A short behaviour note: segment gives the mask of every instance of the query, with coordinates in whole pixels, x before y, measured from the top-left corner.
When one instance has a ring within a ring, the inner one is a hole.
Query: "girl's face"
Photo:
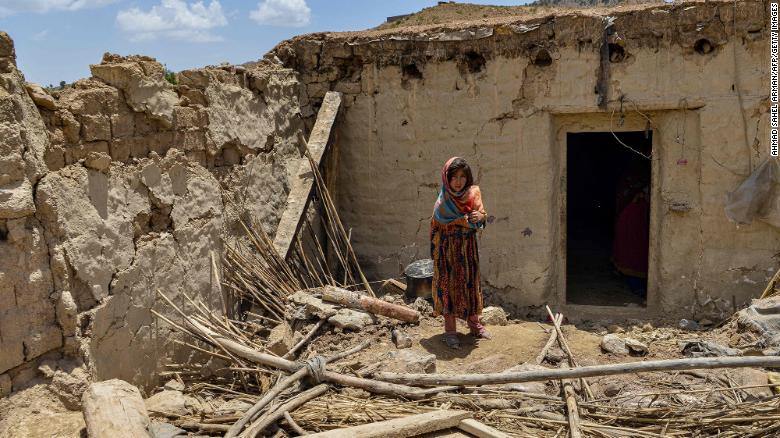
[[[449,181],[450,188],[454,191],[459,192],[463,190],[467,182],[467,178],[465,173],[463,169],[457,169],[452,175]]]

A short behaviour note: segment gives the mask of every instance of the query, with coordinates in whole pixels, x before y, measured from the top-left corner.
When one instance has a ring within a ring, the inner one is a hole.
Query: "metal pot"
[[[431,299],[433,268],[433,259],[421,259],[410,264],[405,268],[404,273],[407,285],[406,292],[407,297],[412,299],[419,297],[427,299]]]

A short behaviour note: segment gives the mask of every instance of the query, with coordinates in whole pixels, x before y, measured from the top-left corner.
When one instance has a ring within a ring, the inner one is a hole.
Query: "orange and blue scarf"
[[[471,185],[460,192],[454,192],[451,188],[447,176],[447,172],[452,162],[459,157],[451,157],[445,164],[442,169],[441,175],[442,179],[442,185],[433,209],[433,219],[440,224],[449,224],[453,222],[459,225],[476,229],[483,229],[485,225],[485,221],[474,223],[469,222],[466,216],[473,211],[479,211],[485,213],[481,197],[481,193],[479,187],[475,185]]]

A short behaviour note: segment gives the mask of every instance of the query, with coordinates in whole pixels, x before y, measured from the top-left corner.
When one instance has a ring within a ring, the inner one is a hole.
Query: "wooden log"
[[[217,346],[237,356],[255,363],[276,368],[291,373],[298,371],[302,365],[292,361],[267,354],[258,352],[239,343],[222,336],[193,320],[187,320],[187,326],[195,332]],[[433,393],[453,390],[458,387],[452,386],[422,390],[418,388],[369,379],[350,376],[330,371],[324,371],[321,380],[362,389],[374,393],[418,399],[423,398]]]
[[[552,346],[555,342],[557,338],[557,330],[553,329],[550,334],[550,336],[547,342],[537,357],[535,361],[537,365],[542,363],[546,356],[547,352]],[[562,321],[563,315],[559,313],[555,315],[553,323]]]
[[[134,386],[124,381],[117,379],[104,381],[90,384],[82,396],[83,414],[89,438],[146,438],[151,436],[147,430],[149,419],[147,411],[139,390]]]
[[[388,279],[383,282],[381,288],[380,286],[380,291],[386,294],[392,294],[401,295],[405,294],[407,289],[407,285],[400,281],[395,279]]]
[[[510,438],[510,435],[507,434],[473,419],[464,419],[458,424],[458,428],[465,432],[475,436],[478,438]]]
[[[305,435],[309,435],[309,432],[302,428],[292,417],[289,413],[290,412],[284,412],[284,418],[285,420],[288,424],[297,434],[302,436]]]
[[[553,322],[559,344],[568,357],[570,366],[575,368],[579,366],[575,359],[561,330],[561,324],[563,317],[561,313],[561,320],[556,323],[556,320],[552,313],[551,309],[546,305],[547,312]],[[585,379],[580,378],[582,388],[588,398],[593,399],[594,397],[589,385]]]
[[[374,377],[382,381],[419,386],[446,385],[479,385],[528,382],[579,378],[588,377],[666,371],[676,371],[696,369],[710,369],[756,367],[780,368],[780,356],[746,356],[744,357],[717,357],[674,359],[589,366],[567,369],[553,369],[513,372],[477,374],[404,374],[384,372],[375,373]]]
[[[316,398],[325,393],[328,389],[328,384],[320,384],[291,398],[274,411],[263,416],[256,422],[249,426],[244,435],[249,438],[254,438],[258,436],[269,426],[280,419],[284,417],[284,413],[294,410],[311,400]]]
[[[380,315],[405,322],[418,322],[420,318],[420,312],[405,306],[391,303],[355,292],[332,286],[325,286],[318,289],[321,291],[323,300],[336,303],[353,308],[362,310],[376,315]]]
[[[780,269],[778,269],[778,270],[774,275],[773,277],[767,285],[760,297],[761,299],[765,298],[769,296],[774,292],[775,286],[780,280]]]
[[[224,436],[224,438],[231,438],[237,436],[243,430],[244,426],[248,423],[266,406],[284,390],[307,375],[309,371],[304,367],[297,371],[293,374],[280,380],[269,390],[268,390],[260,400],[248,410],[243,415],[239,420],[232,425]]]
[[[290,255],[296,235],[301,225],[302,218],[305,214],[315,182],[310,166],[309,156],[314,162],[318,167],[332,137],[332,129],[341,105],[341,93],[335,92],[327,92],[324,98],[308,141],[306,146],[308,150],[309,157],[303,158],[300,162],[294,176],[287,199],[285,210],[282,213],[273,242],[274,247],[281,258],[286,259]]]
[[[580,428],[580,424],[579,413],[574,389],[570,381],[563,381],[563,390],[567,411],[567,416],[570,432],[570,438],[581,438],[582,434]]]
[[[470,412],[457,410],[439,410],[395,419],[361,425],[349,428],[339,429],[308,435],[308,437],[317,438],[402,438],[411,437],[459,426],[461,421],[471,416]]]

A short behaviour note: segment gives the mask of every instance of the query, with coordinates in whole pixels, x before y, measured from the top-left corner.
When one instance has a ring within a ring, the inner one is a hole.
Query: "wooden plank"
[[[458,428],[479,438],[510,438],[510,435],[507,434],[473,419],[464,419],[459,423]]]
[[[307,209],[315,181],[308,158],[304,156],[300,161],[290,188],[285,209],[282,214],[273,243],[275,248],[280,256],[287,258],[291,250],[296,234],[301,226],[302,218]],[[341,105],[342,97],[341,93],[331,91],[326,93],[308,141],[307,146],[313,160],[319,166],[332,138],[332,130]]]
[[[405,438],[459,426],[462,420],[470,417],[470,412],[458,410],[439,410],[385,421],[366,424],[349,428],[339,429],[308,435],[309,437],[326,438]]]
[[[116,379],[90,384],[82,397],[83,413],[89,438],[150,438],[147,428],[149,423],[147,411],[139,390],[134,386],[124,381]]]

